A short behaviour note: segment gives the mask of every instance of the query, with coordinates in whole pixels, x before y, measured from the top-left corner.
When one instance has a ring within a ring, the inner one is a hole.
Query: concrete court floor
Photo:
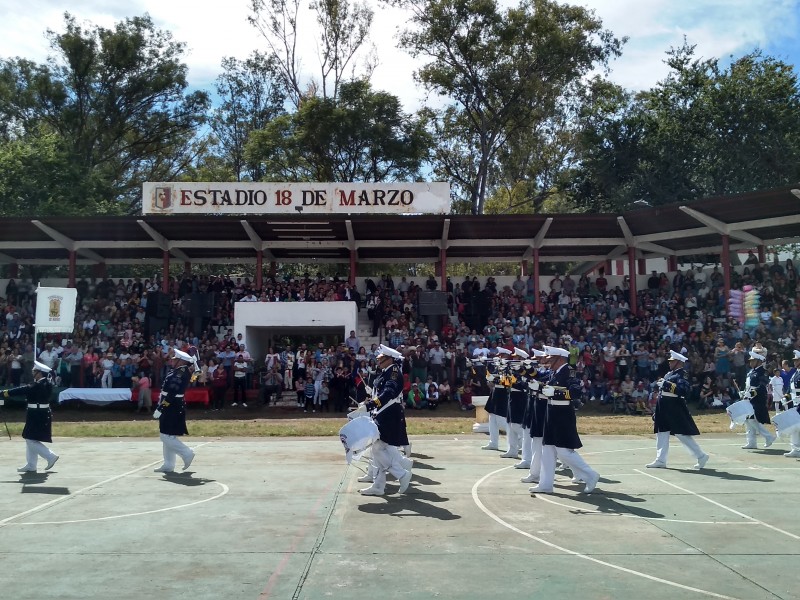
[[[701,436],[700,443],[712,455],[706,471],[691,471],[693,461],[674,439],[667,471],[643,468],[654,456],[653,437],[585,436],[582,454],[603,476],[595,494],[588,495],[560,474],[555,495],[531,497],[510,460],[480,449],[487,437],[470,433],[459,437],[421,437],[413,439],[414,475],[409,493],[400,497],[392,481],[385,497],[363,497],[357,494],[359,469],[346,466],[339,439],[187,439],[198,455],[188,472],[165,477],[151,470],[160,463],[160,442],[155,439],[57,439],[52,446],[62,457],[52,472],[19,476],[14,469],[24,462],[24,443],[19,439],[0,441],[0,589],[6,599],[243,599],[404,598],[479,599],[511,594],[516,598],[579,599],[632,598],[652,600],[683,598],[800,599],[800,518],[800,462],[781,456],[788,446],[780,441],[768,450],[741,450],[742,435]]]

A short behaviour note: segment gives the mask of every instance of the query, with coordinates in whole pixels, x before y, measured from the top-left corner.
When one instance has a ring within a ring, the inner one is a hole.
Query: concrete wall
[[[289,330],[302,331],[336,330],[343,341],[352,329],[357,331],[357,310],[354,302],[322,302],[308,303],[300,302],[272,303],[250,302],[236,302],[234,308],[234,335],[241,333],[246,344],[247,349],[253,357],[262,357],[267,353],[270,336],[277,332],[285,332]]]

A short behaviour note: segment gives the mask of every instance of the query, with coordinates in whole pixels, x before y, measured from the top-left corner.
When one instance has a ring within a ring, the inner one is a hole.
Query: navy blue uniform
[[[768,379],[764,365],[759,366],[750,370],[746,379],[748,389],[756,391],[756,395],[749,398],[754,411],[754,418],[760,423],[768,425],[771,421],[768,409],[767,391]]]
[[[52,394],[52,385],[47,378],[43,377],[32,384],[6,390],[7,397],[24,396],[28,406],[26,414],[26,420],[22,435],[23,439],[52,443],[52,414],[49,406]]]
[[[547,401],[546,397],[542,396],[540,391],[534,391],[529,389],[529,393],[528,402],[523,420],[523,427],[530,430],[530,436],[539,438],[543,437],[544,426],[546,417]],[[534,367],[528,372],[527,379],[529,382],[534,380],[539,381],[541,385],[545,385],[542,381],[546,381],[550,378],[551,372],[547,369],[538,370]]]
[[[691,389],[685,370],[682,367],[668,373],[664,378],[664,382],[659,395],[653,416],[654,426],[654,433],[666,432],[691,436],[695,436],[700,434],[687,407],[686,402]]]
[[[509,423],[518,424],[523,424],[528,400],[528,395],[527,378],[524,371],[513,371],[508,375],[510,385],[507,413],[507,419]]]
[[[485,407],[486,412],[495,415],[499,417],[506,418],[508,407],[508,389],[499,383],[504,376],[498,366],[491,363],[487,367],[487,372],[495,377],[494,382],[494,386],[490,394]]]
[[[157,408],[161,411],[159,422],[160,433],[175,436],[188,435],[186,423],[186,415],[184,394],[190,380],[191,374],[187,365],[183,365],[169,371],[162,386]]]
[[[543,445],[576,450],[583,446],[578,434],[575,411],[572,402],[580,397],[581,389],[580,382],[575,378],[571,376],[568,365],[564,365],[555,372],[551,373],[545,384],[556,388],[553,397],[548,399],[543,436]],[[561,403],[557,405],[552,403],[553,401]]]
[[[393,363],[376,376],[374,383],[376,398],[367,401],[365,407],[374,412],[374,419],[378,427],[381,440],[390,446],[405,446],[409,444],[404,413],[402,405],[402,401],[394,403],[383,409],[390,401],[402,396],[403,384],[402,370],[397,363]]]

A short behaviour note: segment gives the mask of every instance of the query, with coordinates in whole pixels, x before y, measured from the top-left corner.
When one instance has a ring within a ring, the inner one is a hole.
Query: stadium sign
[[[142,214],[188,214],[192,215],[211,214],[234,215],[301,214],[444,214],[450,211],[450,185],[444,182],[396,183],[260,183],[148,182],[143,184]]]

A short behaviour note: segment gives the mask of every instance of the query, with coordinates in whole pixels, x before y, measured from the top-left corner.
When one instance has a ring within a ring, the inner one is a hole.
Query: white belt
[[[376,410],[375,416],[376,416],[382,412],[387,408],[392,405],[400,402],[401,395],[397,397],[391,400],[384,405],[377,411]]]
[[[547,404],[554,406],[569,406],[573,403],[569,400],[557,400],[549,399]]]
[[[50,404],[35,404],[29,403],[28,405],[27,403],[27,408],[36,409],[41,409],[50,408]]]
[[[662,396],[667,397],[678,397],[678,395],[674,393],[661,391],[661,394]]]

